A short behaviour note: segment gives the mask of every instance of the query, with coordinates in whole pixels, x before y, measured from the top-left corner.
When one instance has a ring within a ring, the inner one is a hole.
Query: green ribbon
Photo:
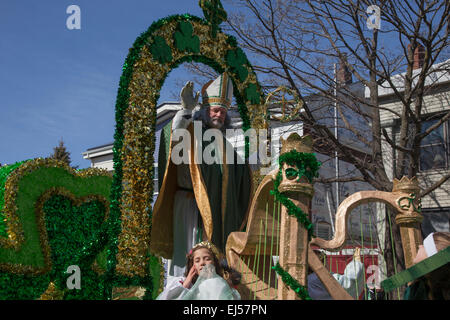
[[[381,285],[385,292],[389,292],[396,288],[406,284],[433,271],[450,262],[450,247],[443,250],[409,268],[381,282]]]

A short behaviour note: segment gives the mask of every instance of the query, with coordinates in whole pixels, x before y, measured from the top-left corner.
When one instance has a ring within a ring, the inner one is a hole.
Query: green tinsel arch
[[[149,29],[138,37],[129,52],[124,64],[115,106],[116,128],[114,138],[114,176],[111,191],[111,226],[108,236],[110,240],[108,252],[108,273],[110,280],[108,289],[111,294],[113,287],[140,286],[147,288],[146,298],[154,298],[156,293],[152,289],[157,286],[158,268],[148,261],[156,261],[149,253],[149,236],[151,228],[151,204],[153,196],[153,155],[155,143],[156,108],[161,88],[169,72],[182,63],[193,61],[206,64],[219,73],[227,72],[233,81],[234,93],[245,131],[251,127],[262,128],[264,124],[264,113],[261,107],[262,97],[258,81],[251,65],[234,38],[223,33],[218,27],[203,19],[186,14],[171,16],[154,22]],[[248,142],[245,149],[248,157]]]

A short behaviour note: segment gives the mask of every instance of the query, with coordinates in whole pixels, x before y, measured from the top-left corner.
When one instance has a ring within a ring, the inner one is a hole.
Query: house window
[[[422,140],[421,144],[420,159],[420,170],[423,171],[434,169],[449,168],[449,139],[449,121],[447,121],[434,130]],[[437,123],[440,119],[435,119],[433,120],[422,122],[422,132],[424,132],[433,125]]]

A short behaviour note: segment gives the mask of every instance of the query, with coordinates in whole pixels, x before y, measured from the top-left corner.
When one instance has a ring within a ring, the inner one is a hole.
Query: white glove
[[[181,103],[184,109],[192,110],[197,106],[200,94],[200,92],[196,93],[195,97],[194,98],[193,89],[193,85],[194,85],[192,81],[190,81],[186,83],[186,84],[182,89],[180,95],[181,99]]]

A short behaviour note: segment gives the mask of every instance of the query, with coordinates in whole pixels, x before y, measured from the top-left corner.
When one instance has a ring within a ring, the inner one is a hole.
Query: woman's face
[[[416,256],[413,261],[413,264],[416,264],[420,262],[428,257],[424,247],[423,245],[419,245],[419,248]]]
[[[193,264],[198,272],[200,272],[205,265],[213,263],[213,258],[208,249],[204,248],[200,248],[194,252],[193,259]]]

